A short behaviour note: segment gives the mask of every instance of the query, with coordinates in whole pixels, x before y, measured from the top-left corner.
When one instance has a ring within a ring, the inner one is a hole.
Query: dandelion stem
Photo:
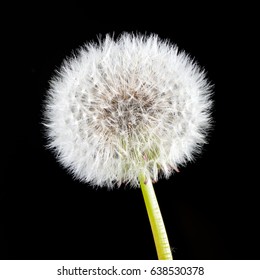
[[[147,178],[147,181],[143,174],[140,174],[139,179],[144,199],[149,219],[151,226],[155,244],[157,252],[158,258],[160,260],[172,260],[172,256],[170,247],[166,231],[161,213],[154,189],[150,178]]]

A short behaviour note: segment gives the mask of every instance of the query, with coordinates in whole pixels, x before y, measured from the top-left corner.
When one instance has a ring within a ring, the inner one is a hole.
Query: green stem
[[[140,174],[139,179],[143,195],[151,226],[155,244],[157,252],[158,258],[160,260],[172,260],[172,255],[167,235],[162,217],[159,206],[153,186],[150,178],[147,178],[147,182],[145,182],[145,176],[142,174]]]

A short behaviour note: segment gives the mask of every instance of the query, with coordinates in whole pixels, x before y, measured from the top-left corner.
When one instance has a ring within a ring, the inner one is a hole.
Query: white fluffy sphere
[[[157,181],[159,175],[170,176],[179,166],[184,164],[200,151],[200,147],[205,141],[206,134],[210,125],[210,87],[206,80],[204,72],[184,52],[180,52],[176,46],[159,39],[157,35],[145,36],[137,36],[125,33],[117,41],[107,35],[105,39],[98,44],[87,44],[80,50],[76,56],[65,61],[60,71],[52,80],[45,107],[45,123],[49,145],[55,152],[59,161],[78,179],[84,182],[89,182],[94,185],[111,187],[126,182],[135,187],[139,186],[138,177],[140,173]]]

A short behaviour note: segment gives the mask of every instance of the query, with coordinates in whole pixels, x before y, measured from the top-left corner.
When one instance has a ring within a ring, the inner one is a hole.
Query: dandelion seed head
[[[144,36],[125,33],[116,40],[107,35],[105,39],[97,44],[86,44],[75,57],[66,60],[58,73],[53,77],[47,97],[44,117],[49,146],[56,154],[58,159],[77,179],[94,185],[111,187],[125,183],[135,187],[139,186],[138,177],[141,172],[147,177],[157,180],[159,175],[163,175],[167,178],[182,165],[191,160],[205,142],[207,132],[210,127],[211,90],[204,73],[188,55],[178,50],[177,46],[165,41],[160,40],[157,35]]]

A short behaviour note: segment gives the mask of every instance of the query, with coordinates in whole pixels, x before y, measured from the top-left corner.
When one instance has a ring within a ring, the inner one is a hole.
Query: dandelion
[[[144,36],[125,33],[116,40],[107,35],[105,39],[98,44],[90,43],[81,48],[75,56],[66,60],[57,74],[52,80],[45,107],[45,123],[49,146],[55,153],[59,162],[76,178],[83,182],[87,182],[96,186],[112,188],[123,183],[135,187],[141,186],[150,220],[159,259],[168,259],[172,258],[167,236],[151,181],[157,181],[159,177],[163,176],[167,178],[194,157],[200,150],[205,141],[210,124],[210,88],[204,73],[189,56],[167,41],[160,40],[157,35]]]

